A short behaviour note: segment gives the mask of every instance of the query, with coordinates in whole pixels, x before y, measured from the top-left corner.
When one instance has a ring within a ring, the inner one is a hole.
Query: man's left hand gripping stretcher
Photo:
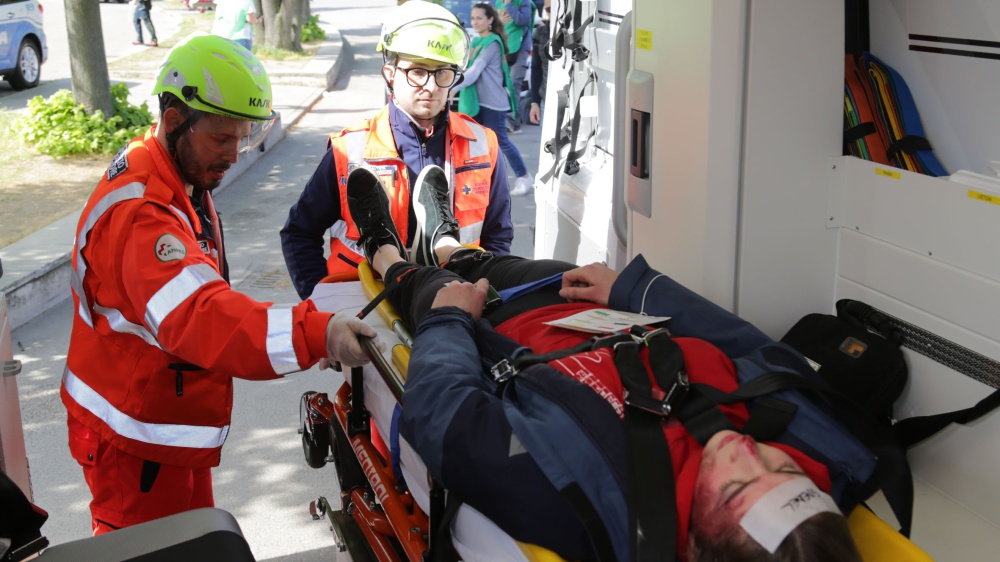
[[[385,350],[385,344],[377,339],[378,335],[375,329],[365,322],[349,314],[334,314],[327,325],[326,338],[326,344],[328,357],[319,361],[320,369],[325,369],[338,362],[344,367],[356,367],[368,364],[370,360],[360,339],[361,338],[370,338],[380,352]]]

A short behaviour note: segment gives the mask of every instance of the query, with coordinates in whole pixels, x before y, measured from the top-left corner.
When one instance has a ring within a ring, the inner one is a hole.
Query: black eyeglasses
[[[420,67],[406,68],[396,66],[395,68],[403,72],[406,76],[407,83],[413,87],[424,87],[428,82],[431,75],[433,74],[436,85],[440,88],[448,88],[455,84],[462,73],[454,68],[448,67],[432,70]]]

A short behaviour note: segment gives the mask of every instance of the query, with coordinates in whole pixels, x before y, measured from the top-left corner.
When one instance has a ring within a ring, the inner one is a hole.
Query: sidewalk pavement
[[[9,318],[12,331],[71,295],[68,290],[71,270],[70,259],[80,212],[75,212],[43,228],[0,250],[2,273],[0,280],[0,298],[5,294],[9,309]],[[320,99],[325,91],[332,89],[342,65],[343,38],[338,30],[329,26],[324,26],[328,36],[313,58],[307,61],[265,61],[272,84],[273,108],[280,114],[267,138],[258,150],[240,157],[238,163],[232,166],[214,193],[218,194],[231,184],[266,152],[270,150],[283,139],[288,130]],[[112,81],[127,81],[133,94],[129,98],[134,104],[150,99],[150,108],[157,113],[156,99],[149,96],[153,84],[152,79],[140,81],[126,79],[118,80],[112,74]]]

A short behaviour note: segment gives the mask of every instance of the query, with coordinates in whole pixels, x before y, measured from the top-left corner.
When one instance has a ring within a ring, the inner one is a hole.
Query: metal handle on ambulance
[[[652,209],[651,153],[652,121],[654,82],[652,73],[633,69],[628,72],[629,122],[630,141],[627,156],[630,166],[628,177],[628,203],[629,209],[650,218]]]
[[[612,224],[619,243],[623,246],[627,246],[627,209],[625,205],[625,125],[616,121],[613,136],[613,176],[612,199]],[[632,23],[632,12],[628,11],[622,19],[616,37],[615,52],[614,115],[623,121],[627,114],[626,103],[627,70],[630,66],[631,56]]]

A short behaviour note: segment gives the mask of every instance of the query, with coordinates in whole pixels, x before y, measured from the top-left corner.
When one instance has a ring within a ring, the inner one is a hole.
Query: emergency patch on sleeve
[[[158,259],[163,262],[175,261],[183,259],[186,255],[186,248],[182,242],[172,234],[163,234],[157,240],[155,246],[155,253]]]
[[[126,144],[115,155],[107,171],[107,179],[108,181],[112,180],[123,172],[128,169],[127,152],[128,145]]]

